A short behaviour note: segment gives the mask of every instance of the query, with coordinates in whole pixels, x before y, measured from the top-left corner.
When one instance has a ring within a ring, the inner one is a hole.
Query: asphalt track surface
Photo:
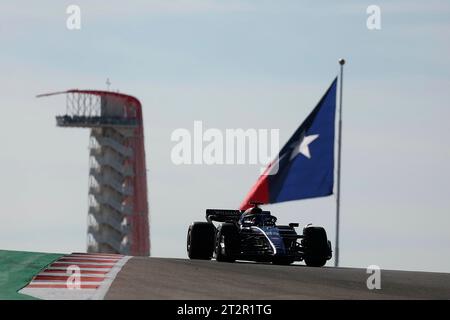
[[[110,299],[223,299],[227,300],[254,299],[438,299],[450,299],[450,274],[444,273],[436,273],[381,270],[381,290],[368,290],[366,283],[368,276],[365,269],[324,267],[320,268],[307,267],[303,265],[279,266],[267,264],[240,262],[232,263],[221,263],[214,261],[208,261],[177,259],[135,257],[128,261],[116,278],[105,298]]]

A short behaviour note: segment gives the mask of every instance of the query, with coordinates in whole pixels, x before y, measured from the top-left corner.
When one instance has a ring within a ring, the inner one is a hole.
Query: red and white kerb
[[[99,254],[71,253],[73,254],[63,256],[48,266],[38,274],[34,276],[31,282],[25,287],[18,292],[20,293],[32,296],[40,299],[53,300],[94,300],[103,299],[117,274],[125,264],[132,257],[115,254]]]

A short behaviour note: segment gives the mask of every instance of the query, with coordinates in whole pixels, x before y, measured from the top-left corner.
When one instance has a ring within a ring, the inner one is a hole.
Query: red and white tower
[[[90,143],[89,197],[88,220],[88,239],[87,252],[116,253],[138,256],[150,256],[149,222],[143,120],[141,103],[135,97],[110,91],[78,90],[67,91],[41,95],[38,97],[60,94],[66,94],[66,114],[56,117],[57,126],[62,127],[91,128]]]

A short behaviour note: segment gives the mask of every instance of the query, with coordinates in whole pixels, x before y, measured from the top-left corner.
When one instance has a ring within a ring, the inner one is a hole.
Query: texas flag
[[[334,144],[337,77],[317,105],[280,151],[277,158],[269,165],[241,204],[240,209],[244,210],[250,207],[249,202],[259,202],[264,204],[318,197],[327,196],[333,193],[334,173]]]

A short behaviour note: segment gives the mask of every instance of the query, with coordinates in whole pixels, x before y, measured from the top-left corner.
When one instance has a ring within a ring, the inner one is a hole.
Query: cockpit
[[[275,226],[276,224],[277,218],[266,211],[265,212],[263,211],[262,213],[252,214],[244,214],[241,220],[241,225],[244,226],[260,226],[258,227],[267,226]]]

